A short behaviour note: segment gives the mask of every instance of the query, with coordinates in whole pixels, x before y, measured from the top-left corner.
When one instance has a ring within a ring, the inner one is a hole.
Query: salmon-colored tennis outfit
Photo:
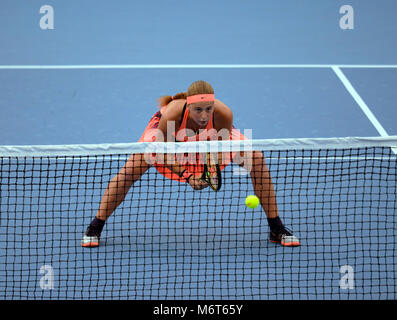
[[[187,103],[185,103],[182,113],[179,130],[172,134],[175,142],[207,141],[217,139],[217,132],[214,126],[214,113],[204,130],[200,130],[199,134],[192,135],[188,135],[193,131],[186,128],[189,111],[187,107]],[[155,133],[158,127],[162,115],[162,111],[166,108],[166,106],[152,116],[144,132],[138,142],[155,142]],[[186,178],[180,177],[174,173],[163,164],[154,163],[154,166],[161,174],[170,179],[181,182],[186,182]],[[193,161],[188,161],[184,166],[188,172],[192,173],[198,176],[201,176],[203,171],[203,162],[199,160],[197,155],[196,159],[196,163],[190,163]],[[247,138],[237,129],[233,127],[229,137],[230,140],[246,140]],[[222,171],[230,162],[232,159],[222,159],[222,164],[220,167]],[[204,100],[199,100],[195,102],[203,101]]]

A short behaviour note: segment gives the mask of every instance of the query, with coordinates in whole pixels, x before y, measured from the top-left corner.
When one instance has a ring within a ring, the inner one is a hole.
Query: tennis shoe
[[[288,230],[284,227],[277,232],[270,231],[269,240],[274,243],[279,243],[284,246],[289,247],[291,247],[300,246],[300,242],[298,238],[295,236]]]
[[[90,232],[90,228],[89,226],[81,241],[81,246],[84,247],[90,247],[90,248],[94,247],[98,247],[99,245],[100,234],[92,234],[92,232]]]

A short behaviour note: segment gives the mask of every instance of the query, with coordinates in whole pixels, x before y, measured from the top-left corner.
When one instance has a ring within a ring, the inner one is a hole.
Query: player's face
[[[199,103],[194,103],[189,105],[189,112],[193,121],[201,127],[206,127],[206,126],[210,120],[214,111],[214,103],[212,102],[197,102]]]

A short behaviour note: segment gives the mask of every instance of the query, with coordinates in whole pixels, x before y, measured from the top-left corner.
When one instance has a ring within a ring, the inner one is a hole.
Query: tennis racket
[[[221,187],[222,183],[222,180],[220,167],[217,160],[217,156],[210,153],[207,153],[207,157],[206,162],[204,165],[204,169],[203,174],[201,178],[202,180],[207,182],[211,188],[215,191],[219,191]]]

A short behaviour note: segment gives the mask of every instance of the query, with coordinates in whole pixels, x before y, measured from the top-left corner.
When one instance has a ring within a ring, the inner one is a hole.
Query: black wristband
[[[187,182],[189,182],[189,179],[192,178],[190,177],[194,175],[190,173],[188,177],[186,179]]]
[[[181,173],[180,171],[179,177],[182,178],[184,173],[186,173],[184,172],[188,170],[186,169],[184,169]]]
[[[182,171],[179,176],[181,177],[179,178],[184,178],[188,183],[190,178],[193,174],[188,172],[186,168],[185,170]]]

